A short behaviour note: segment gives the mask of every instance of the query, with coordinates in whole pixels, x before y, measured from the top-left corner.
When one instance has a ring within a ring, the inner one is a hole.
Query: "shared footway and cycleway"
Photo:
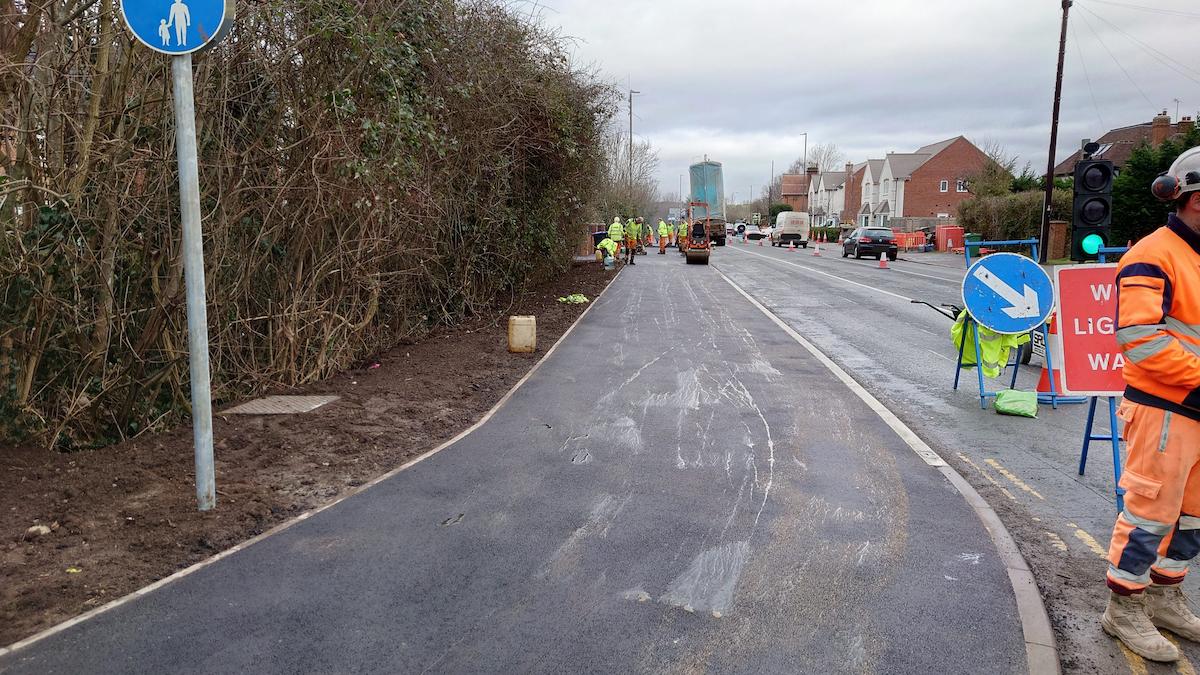
[[[1102,632],[1099,619],[1108,595],[1104,580],[1106,554],[1116,513],[1111,453],[1107,442],[1093,445],[1085,477],[1077,474],[1087,411],[1087,405],[1042,406],[1037,420],[998,416],[992,409],[980,410],[975,373],[966,371],[959,391],[952,390],[957,351],[949,336],[950,320],[912,300],[962,305],[961,287],[966,268],[963,256],[913,255],[880,270],[875,260],[843,259],[837,249],[824,248],[821,256],[766,247],[733,245],[721,250],[713,265],[849,372],[977,488],[1000,515],[1033,570],[1055,626],[1064,667],[1081,672],[1192,673],[1200,662],[1200,647],[1181,641],[1186,660],[1171,667],[1149,663],[1125,650]],[[1040,360],[1035,358],[1033,367],[1022,368],[1017,387],[1027,391],[1036,389],[1041,373]],[[1007,372],[1001,381],[988,381],[991,389],[1007,386]],[[1101,420],[1096,433],[1107,433],[1107,425]],[[1195,581],[1187,581],[1188,592],[1196,594]]]
[[[899,297],[929,280],[875,282],[860,269],[787,265],[783,253],[718,250],[715,266],[686,266],[678,256],[649,256],[626,269],[530,377],[473,433],[340,503],[124,604],[0,657],[1,672],[403,672],[888,673],[1053,671],[1055,654],[1037,590],[1003,527],[977,493],[921,441],[931,427],[962,426],[929,439],[939,454],[987,472],[1014,498],[1013,513],[1045,516],[1041,529],[1058,528],[1049,517],[1066,486],[1088,496],[1063,514],[1100,537],[1110,512],[1101,473],[1081,483],[1053,467],[1070,449],[1038,447],[1056,433],[1032,426],[1019,429],[969,412],[973,398],[944,392],[947,366],[939,355],[898,345],[925,344],[941,355],[943,327]],[[844,273],[865,279],[849,287],[827,274]],[[934,283],[951,287],[952,272],[933,271]],[[1069,530],[1060,533],[1069,550],[1078,544]],[[1010,484],[1006,467],[1027,482]]]

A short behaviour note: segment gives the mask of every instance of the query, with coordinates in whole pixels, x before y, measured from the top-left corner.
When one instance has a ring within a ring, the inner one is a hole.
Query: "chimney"
[[[1153,146],[1158,146],[1165,142],[1171,135],[1171,119],[1165,110],[1153,119],[1152,124],[1150,143]]]
[[[1191,133],[1195,126],[1193,118],[1189,116],[1183,116],[1178,125],[1178,133],[1185,136],[1190,133]]]
[[[819,172],[819,168],[816,166],[808,166],[806,170],[806,174],[810,176],[816,176]]]

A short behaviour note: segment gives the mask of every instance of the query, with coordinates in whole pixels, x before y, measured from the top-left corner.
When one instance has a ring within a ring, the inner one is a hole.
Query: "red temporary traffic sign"
[[[1061,364],[1063,387],[1067,395],[1084,396],[1122,396],[1125,389],[1123,374],[1125,359],[1116,340],[1117,318],[1116,264],[1089,264],[1055,267],[1055,288],[1058,323],[1062,352]]]

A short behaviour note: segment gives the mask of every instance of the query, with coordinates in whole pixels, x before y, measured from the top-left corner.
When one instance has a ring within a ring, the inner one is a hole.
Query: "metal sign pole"
[[[172,71],[182,227],[182,250],[184,261],[189,339],[191,392],[197,501],[200,512],[211,510],[216,506],[209,353],[197,151],[191,53],[172,57]]]

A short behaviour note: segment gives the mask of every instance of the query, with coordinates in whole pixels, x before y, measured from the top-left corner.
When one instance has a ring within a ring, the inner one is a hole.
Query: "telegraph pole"
[[[1062,0],[1062,23],[1058,59],[1055,93],[1053,107],[1048,166],[1045,178],[1046,183],[1043,215],[1040,230],[1039,263],[1045,265],[1049,258],[1050,220],[1053,201],[1055,163],[1062,93],[1069,11],[1073,4],[1073,0]]]

